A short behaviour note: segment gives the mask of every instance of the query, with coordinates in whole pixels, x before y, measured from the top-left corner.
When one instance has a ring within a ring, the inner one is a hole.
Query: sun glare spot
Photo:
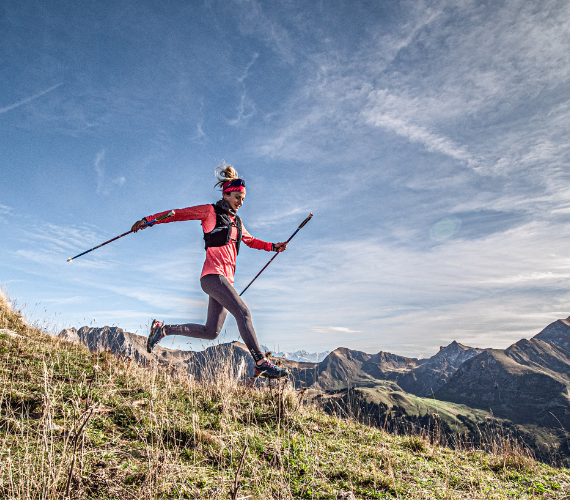
[[[455,216],[450,216],[452,217],[447,217],[437,222],[430,230],[430,238],[434,241],[444,241],[452,237],[460,228],[461,224],[461,220]]]

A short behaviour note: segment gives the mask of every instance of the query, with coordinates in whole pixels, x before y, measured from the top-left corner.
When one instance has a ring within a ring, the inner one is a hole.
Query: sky
[[[247,181],[247,199],[239,212],[250,234],[269,242],[285,241],[311,211],[314,217],[244,295],[260,342],[276,350],[328,351],[342,346],[371,353],[386,351],[413,357],[429,357],[453,340],[472,346],[503,348],[570,314],[570,145],[570,3],[563,1],[380,0],[284,1],[234,0],[177,1],[121,0],[92,2],[26,0],[0,3],[0,283],[5,293],[34,321],[53,333],[65,327],[114,325],[145,336],[152,317],[171,323],[205,322],[207,300],[198,283],[205,253],[199,221],[164,224],[126,237],[69,263],[67,259],[128,230],[137,219],[160,211],[217,202],[214,168],[225,160]],[[273,255],[244,247],[239,256],[235,288],[240,292]],[[184,349],[200,349],[207,343],[176,336],[164,345]],[[239,339],[235,320],[228,316],[220,342]]]

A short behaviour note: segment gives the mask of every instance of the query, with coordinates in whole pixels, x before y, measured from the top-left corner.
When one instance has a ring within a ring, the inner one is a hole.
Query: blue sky
[[[320,1],[165,1],[37,2],[25,0],[0,5],[0,284],[32,317],[56,330],[65,326],[114,325],[143,334],[153,316],[173,323],[205,321],[207,300],[198,283],[204,254],[200,224],[193,221],[159,226],[127,237],[68,264],[66,259],[127,230],[137,218],[163,210],[217,201],[213,172],[222,159],[235,166],[248,183],[248,196],[240,213],[250,233],[268,241],[284,241],[311,211],[316,216],[246,294],[260,342],[273,348],[321,350],[342,346],[374,353],[383,350],[411,356],[428,356],[453,340],[482,347],[505,347],[570,313],[570,197],[569,182],[570,82],[570,3],[563,1]],[[245,248],[239,257],[236,288],[242,289],[272,255]],[[223,342],[238,338],[234,319],[227,319]],[[172,346],[198,349],[202,343],[177,337]]]

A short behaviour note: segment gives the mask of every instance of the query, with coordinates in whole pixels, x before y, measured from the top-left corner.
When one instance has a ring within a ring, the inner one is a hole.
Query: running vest
[[[240,243],[242,238],[242,224],[239,216],[235,215],[235,223],[232,222],[227,211],[215,204],[212,204],[216,214],[216,224],[214,229],[208,233],[204,233],[205,248],[223,246],[229,244],[231,237],[231,230],[232,226],[236,226],[238,233],[236,244],[236,253],[239,254]]]

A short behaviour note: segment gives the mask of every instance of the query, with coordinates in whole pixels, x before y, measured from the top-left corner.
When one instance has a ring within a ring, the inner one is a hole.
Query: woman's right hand
[[[134,223],[131,229],[131,231],[135,233],[140,230],[145,228],[147,222],[143,219],[142,219]]]

